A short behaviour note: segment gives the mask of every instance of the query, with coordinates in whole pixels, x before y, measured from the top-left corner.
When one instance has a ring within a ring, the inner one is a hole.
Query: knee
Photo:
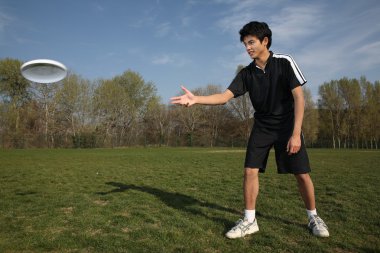
[[[309,174],[307,173],[303,174],[299,174],[295,175],[295,176],[297,180],[298,184],[306,184],[310,182],[311,182],[311,178]]]
[[[253,168],[245,168],[244,173],[245,178],[254,178],[258,177],[258,175],[259,169]]]

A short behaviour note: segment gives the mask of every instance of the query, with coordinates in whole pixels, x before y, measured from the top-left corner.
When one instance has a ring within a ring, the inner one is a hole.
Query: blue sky
[[[319,1],[283,0],[140,0],[115,0],[111,1],[79,0],[0,0],[0,58],[10,57],[25,61],[41,58],[51,59],[61,61],[73,72],[91,80],[99,78],[110,78],[129,69],[140,73],[146,81],[153,81],[164,103],[168,103],[170,97],[179,93],[182,84],[192,89],[216,83],[226,89],[234,77],[238,64],[248,65],[251,61],[239,40],[238,30],[246,23],[253,20],[266,21],[273,31],[272,52],[292,54],[306,78],[315,99],[318,95],[318,86],[324,82],[343,77],[358,78],[363,74],[371,81],[380,80],[380,0],[323,0]]]

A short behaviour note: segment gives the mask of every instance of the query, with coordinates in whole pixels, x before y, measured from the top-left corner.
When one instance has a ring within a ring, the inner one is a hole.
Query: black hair
[[[245,36],[249,35],[253,36],[257,36],[261,43],[266,36],[268,38],[268,42],[267,47],[269,49],[271,45],[272,39],[272,32],[269,27],[265,22],[252,21],[243,26],[243,28],[239,31],[240,35],[240,41],[243,42]]]

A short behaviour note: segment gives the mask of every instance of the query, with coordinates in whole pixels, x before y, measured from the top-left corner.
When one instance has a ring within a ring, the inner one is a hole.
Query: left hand
[[[185,93],[185,94],[181,96],[173,97],[171,98],[171,102],[172,104],[176,104],[183,105],[187,107],[192,106],[194,103],[195,105],[195,97],[193,93],[192,93],[183,86],[181,86],[181,88]]]
[[[288,155],[290,155],[298,153],[301,147],[301,139],[300,135],[292,135],[289,140],[287,145],[287,149]]]

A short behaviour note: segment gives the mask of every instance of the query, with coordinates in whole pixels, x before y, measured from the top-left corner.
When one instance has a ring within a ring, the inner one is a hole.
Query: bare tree
[[[63,80],[63,85],[59,89],[56,94],[55,98],[57,102],[57,111],[59,112],[56,118],[57,123],[65,134],[65,140],[67,144],[69,141],[69,137],[75,138],[82,131],[84,131],[86,124],[89,124],[91,120],[91,97],[90,82],[86,80],[75,74],[70,73],[67,78]]]
[[[147,111],[145,114],[143,123],[145,128],[144,141],[145,143],[148,136],[156,142],[161,146],[168,143],[168,138],[172,130],[173,126],[171,123],[171,114],[168,106],[160,103],[159,98],[157,97],[148,102]]]
[[[205,120],[203,116],[203,110],[204,110],[203,106],[195,105],[196,106],[186,107],[178,106],[174,108],[177,125],[176,128],[179,134],[179,135],[185,133],[187,138],[187,146],[194,146],[194,136],[198,127],[205,123]],[[201,95],[201,89],[197,89],[191,92],[196,95]]]
[[[207,145],[211,147],[215,146],[219,136],[225,123],[230,115],[228,110],[225,105],[220,105],[216,106],[204,106],[202,113],[203,120],[204,124],[202,125],[202,129],[201,138],[204,142],[204,145]],[[197,90],[198,94],[203,95],[210,95],[222,92],[222,86],[210,84],[205,87]]]
[[[239,131],[244,138],[248,141],[252,127],[253,122],[254,110],[248,93],[246,93],[246,94],[237,98],[232,99],[228,104],[228,106],[232,112],[240,121],[238,125],[239,129]],[[236,74],[240,72],[244,67],[243,65],[239,65],[236,70]]]
[[[54,147],[54,141],[55,143],[54,135],[53,131],[51,131],[54,127],[54,120],[56,109],[57,102],[54,98],[56,92],[60,84],[54,83],[56,84],[43,84],[33,83],[33,91],[34,97],[38,103],[41,109],[41,115],[40,119],[42,119],[44,126],[43,132],[45,144],[48,147]]]

